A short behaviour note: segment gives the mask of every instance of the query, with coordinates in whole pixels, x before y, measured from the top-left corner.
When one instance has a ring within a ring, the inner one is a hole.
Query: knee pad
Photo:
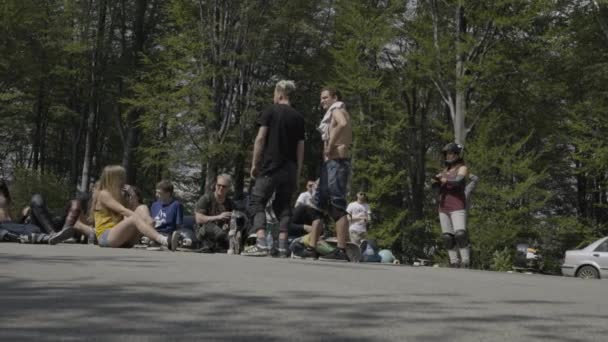
[[[45,204],[44,199],[42,195],[37,193],[33,195],[30,202],[31,207],[44,207]]]
[[[442,239],[444,246],[447,250],[451,250],[455,247],[456,243],[455,239],[455,235],[451,233],[443,233],[442,235]]]
[[[468,234],[466,230],[457,230],[454,235],[455,240],[458,247],[461,248],[465,248],[469,246],[469,241]]]
[[[337,221],[343,217],[347,215],[347,213],[344,209],[340,209],[332,206],[329,211],[329,216],[335,221]]]

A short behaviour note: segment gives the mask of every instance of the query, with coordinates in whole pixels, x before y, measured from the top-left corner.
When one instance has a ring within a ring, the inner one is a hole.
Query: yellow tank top
[[[95,228],[95,232],[98,240],[104,232],[109,229],[113,228],[119,221],[113,216],[105,210],[95,210],[94,212]]]

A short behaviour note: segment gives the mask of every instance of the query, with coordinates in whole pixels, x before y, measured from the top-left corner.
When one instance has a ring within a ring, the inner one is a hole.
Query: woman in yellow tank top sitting
[[[129,204],[127,199],[132,193],[131,187],[126,184],[126,172],[122,166],[112,165],[104,167],[98,183],[94,191],[93,200],[91,207],[91,215],[95,222],[95,231],[100,247],[112,247],[116,248],[125,247],[131,247],[138,242],[142,234],[164,246],[168,245],[167,237],[160,234],[153,228],[153,222],[145,205],[141,205],[132,210],[128,208]]]

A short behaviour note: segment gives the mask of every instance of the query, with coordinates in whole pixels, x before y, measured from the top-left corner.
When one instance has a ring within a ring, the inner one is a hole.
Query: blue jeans
[[[322,166],[319,184],[313,198],[313,201],[318,208],[324,210],[328,210],[332,207],[341,211],[346,212],[347,204],[346,196],[348,180],[350,176],[351,168],[351,164],[349,159],[337,159],[333,160],[329,160],[324,162]]]

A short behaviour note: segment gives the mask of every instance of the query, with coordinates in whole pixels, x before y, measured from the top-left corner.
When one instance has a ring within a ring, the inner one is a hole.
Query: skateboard
[[[355,262],[357,263],[361,261],[362,255],[360,248],[357,244],[351,242],[347,242],[345,250],[347,255],[351,262]],[[324,241],[333,247],[337,246],[337,240],[335,237],[331,237],[323,240],[321,241]]]

